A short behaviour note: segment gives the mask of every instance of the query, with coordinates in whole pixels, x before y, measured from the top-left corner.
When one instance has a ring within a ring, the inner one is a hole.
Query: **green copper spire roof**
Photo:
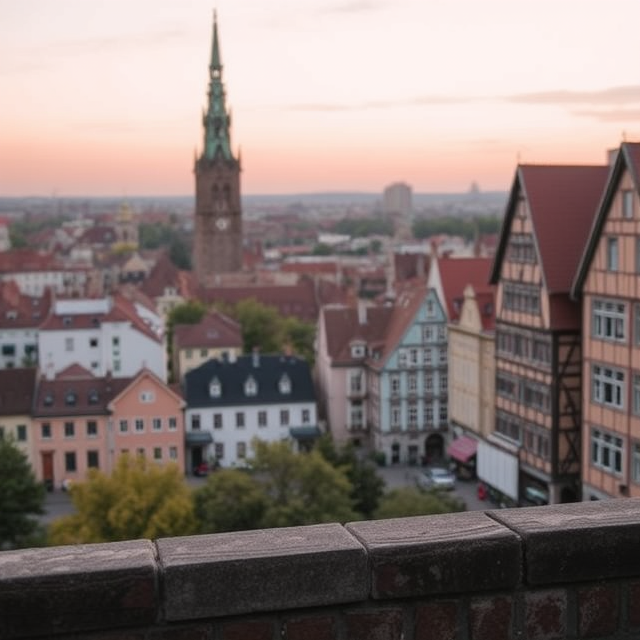
[[[220,157],[230,161],[234,160],[231,150],[230,141],[230,129],[231,119],[225,105],[225,93],[222,81],[222,67],[220,55],[216,13],[214,11],[213,36],[209,72],[210,78],[208,96],[208,108],[203,117],[203,123],[205,131],[203,158],[210,160]]]

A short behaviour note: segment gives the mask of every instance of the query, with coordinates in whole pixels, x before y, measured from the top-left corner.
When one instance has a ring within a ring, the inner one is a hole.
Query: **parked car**
[[[440,467],[432,467],[421,472],[418,478],[418,485],[424,488],[431,488],[451,490],[455,488],[456,479],[454,474],[446,468]]]
[[[211,469],[207,462],[203,462],[193,468],[193,475],[199,477],[206,476],[210,473]]]

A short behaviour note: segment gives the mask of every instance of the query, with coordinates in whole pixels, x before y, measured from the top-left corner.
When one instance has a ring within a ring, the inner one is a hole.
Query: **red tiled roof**
[[[155,264],[141,286],[142,291],[149,297],[154,298],[164,296],[165,288],[172,286],[177,288],[179,270],[171,261],[166,253],[162,253],[159,257]]]
[[[495,287],[491,286],[483,291],[476,292],[475,297],[482,324],[483,331],[489,332],[495,330]]]
[[[16,368],[0,370],[0,415],[8,416],[21,415],[27,415],[31,413],[33,399],[35,391],[36,373],[36,368]]]
[[[443,302],[446,306],[449,320],[454,322],[458,320],[464,298],[464,290],[467,285],[472,285],[477,297],[479,293],[490,290],[489,279],[492,262],[492,258],[460,258],[442,257],[437,260],[445,299]]]
[[[51,302],[51,295],[48,289],[41,297],[34,297],[21,294],[17,284],[12,280],[0,282],[0,329],[10,329],[38,327],[48,315]]]
[[[15,273],[49,271],[60,271],[61,267],[52,255],[40,253],[34,250],[25,248],[13,249],[4,252],[0,252],[0,273]]]
[[[492,273],[492,282],[497,283],[510,232],[511,224],[521,192],[527,199],[544,280],[548,294],[568,293],[587,242],[598,204],[602,195],[609,170],[608,166],[536,165],[523,165],[518,168],[507,207]]]
[[[240,325],[229,317],[217,311],[212,311],[203,317],[200,323],[194,324],[179,324],[174,327],[174,349],[184,348],[219,347],[242,348],[243,343]]]

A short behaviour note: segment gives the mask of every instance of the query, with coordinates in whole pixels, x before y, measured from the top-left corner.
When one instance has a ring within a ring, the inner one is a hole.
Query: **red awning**
[[[458,461],[466,464],[472,456],[476,455],[477,449],[478,441],[468,436],[463,436],[456,439],[448,446],[447,451],[448,455]]]

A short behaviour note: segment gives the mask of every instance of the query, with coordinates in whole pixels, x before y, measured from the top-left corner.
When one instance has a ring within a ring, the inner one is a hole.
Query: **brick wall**
[[[43,638],[86,640],[496,640],[503,639],[544,640],[572,638],[622,639],[640,637],[640,498],[532,508],[465,513],[338,525],[334,524],[177,538],[0,552],[0,639]]]

